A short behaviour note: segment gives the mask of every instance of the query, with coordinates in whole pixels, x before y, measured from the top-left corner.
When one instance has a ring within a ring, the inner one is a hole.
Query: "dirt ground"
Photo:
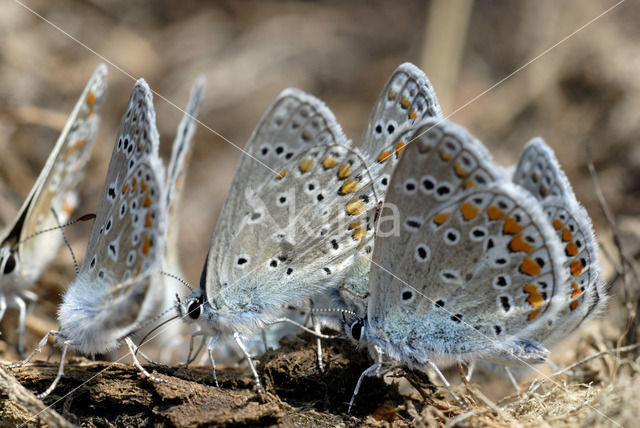
[[[79,213],[95,212],[116,132],[134,78],[144,77],[159,95],[155,100],[163,156],[166,161],[181,113],[165,99],[184,107],[193,80],[202,73],[208,80],[199,119],[211,129],[199,126],[185,191],[180,228],[180,253],[186,281],[197,284],[210,237],[240,153],[229,141],[242,148],[265,109],[283,88],[296,86],[326,101],[350,138],[357,140],[374,102],[392,69],[408,60],[426,70],[440,98],[444,112],[483,141],[499,164],[511,165],[528,139],[542,135],[555,151],[580,200],[594,219],[605,277],[611,288],[611,301],[605,314],[553,350],[552,360],[562,368],[592,354],[639,342],[640,320],[636,315],[640,289],[636,260],[640,255],[640,30],[640,3],[628,1],[582,0],[524,2],[476,0],[467,11],[464,2],[268,1],[135,1],[108,0],[10,1],[0,3],[0,224],[8,224],[32,186],[85,81],[99,62],[108,61],[109,77],[101,128],[81,194]],[[471,385],[462,385],[455,367],[445,373],[470,406],[461,409],[438,383],[419,373],[392,372],[383,379],[366,379],[351,416],[345,412],[359,374],[371,364],[368,356],[342,340],[325,341],[326,373],[317,370],[314,338],[288,338],[282,348],[260,357],[258,369],[268,393],[258,397],[246,369],[219,369],[222,388],[215,388],[209,367],[147,366],[168,383],[154,383],[142,378],[132,365],[72,358],[58,389],[42,403],[30,393],[43,390],[53,378],[57,364],[43,362],[10,371],[0,370],[0,426],[78,425],[87,426],[205,426],[210,425],[367,426],[633,426],[640,415],[640,353],[636,350],[601,355],[567,373],[542,382],[540,373],[519,372],[522,395],[518,397],[501,372],[488,368],[473,376]],[[28,319],[27,349],[32,349],[45,332],[56,327],[55,312],[61,294],[75,275],[69,254],[63,251],[33,289],[40,297]],[[0,360],[15,363],[15,313],[9,313],[1,323]],[[76,254],[81,261],[90,227],[82,224],[67,231]],[[588,168],[590,160],[597,173],[606,205]]]

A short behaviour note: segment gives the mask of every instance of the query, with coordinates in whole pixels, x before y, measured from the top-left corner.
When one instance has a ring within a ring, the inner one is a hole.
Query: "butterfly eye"
[[[194,299],[189,305],[188,310],[188,314],[190,318],[194,319],[194,320],[199,318],[201,313],[201,306],[203,302],[203,299],[201,295],[198,299]]]
[[[16,261],[13,255],[14,254],[9,254],[9,255],[6,261],[3,272],[5,274],[10,274],[15,269],[16,265]]]
[[[361,340],[362,330],[364,326],[364,321],[362,318],[358,318],[350,327],[351,331],[351,336],[357,341]]]

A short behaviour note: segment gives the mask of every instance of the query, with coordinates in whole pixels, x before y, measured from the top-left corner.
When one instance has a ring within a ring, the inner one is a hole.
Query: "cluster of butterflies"
[[[83,264],[64,295],[58,313],[59,330],[50,332],[63,349],[58,377],[41,396],[49,395],[61,377],[67,349],[86,354],[104,354],[126,342],[139,369],[153,379],[138,362],[132,337],[160,316],[171,315],[193,325],[195,334],[208,339],[207,350],[215,374],[214,350],[221,339],[231,338],[250,364],[259,391],[261,387],[247,344],[275,324],[287,322],[318,334],[323,324],[343,332],[355,343],[368,348],[375,362],[359,379],[350,407],[363,379],[395,366],[434,370],[457,399],[437,365],[452,361],[486,360],[512,366],[547,361],[549,347],[602,309],[606,298],[591,221],[575,196],[551,149],[539,138],[528,143],[515,166],[508,169],[496,165],[483,145],[464,129],[444,118],[431,84],[420,69],[405,62],[393,72],[374,107],[359,142],[347,139],[330,110],[318,99],[297,89],[285,89],[267,110],[246,145],[209,245],[199,289],[186,296],[170,276],[180,277],[176,218],[204,83],[197,80],[175,140],[167,172],[158,154],[159,139],[151,91],[143,79],[136,82],[121,122]],[[75,190],[89,156],[105,86],[106,68],[101,64],[92,76],[41,174],[0,247],[0,316],[9,304],[20,308],[20,345],[22,349],[26,301],[34,300],[29,288],[57,252],[61,239],[36,232],[66,223],[77,201]],[[291,317],[290,306],[308,308],[313,329]],[[25,362],[47,342],[48,334]]]

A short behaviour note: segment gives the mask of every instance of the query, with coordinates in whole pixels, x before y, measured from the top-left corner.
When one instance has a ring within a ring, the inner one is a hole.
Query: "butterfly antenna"
[[[359,316],[358,314],[352,311],[346,309],[334,308],[303,308],[298,306],[288,305],[287,304],[286,309],[293,310],[310,313],[339,313],[345,315]]]
[[[79,266],[76,257],[68,240],[64,231],[64,227],[60,225],[59,219],[57,213],[53,207],[51,207],[51,211],[55,220],[57,224],[57,228],[52,228],[51,230],[59,229],[61,233],[63,240],[69,251],[73,260],[74,268],[76,275],[79,273]],[[36,233],[41,233],[45,231],[43,231]]]
[[[161,271],[160,273],[165,276],[169,277],[176,280],[188,288],[192,292],[194,292],[194,290],[190,284],[178,276],[169,272]]]
[[[96,215],[91,213],[90,214],[86,214],[74,220],[68,222],[62,225],[60,224],[56,213],[53,207],[51,209],[54,214],[55,219],[58,224],[57,226],[41,230],[27,236],[23,239],[16,243],[13,248],[15,248],[23,244],[27,241],[42,234],[62,229],[75,224],[81,222],[92,220],[96,218]]]

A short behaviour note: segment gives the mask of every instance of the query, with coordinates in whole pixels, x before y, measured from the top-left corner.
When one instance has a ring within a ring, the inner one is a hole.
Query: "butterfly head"
[[[204,303],[204,295],[199,289],[191,294],[182,300],[178,295],[177,298],[177,308],[181,318],[186,322],[190,323],[199,320],[204,311],[203,307]]]
[[[0,271],[3,276],[11,275],[12,273],[16,272],[18,266],[18,262],[17,255],[14,248],[9,245],[3,245],[0,249]]]
[[[344,321],[344,327],[345,333],[350,340],[358,345],[364,344],[366,341],[366,332],[368,325],[365,314],[359,316],[353,317]]]

